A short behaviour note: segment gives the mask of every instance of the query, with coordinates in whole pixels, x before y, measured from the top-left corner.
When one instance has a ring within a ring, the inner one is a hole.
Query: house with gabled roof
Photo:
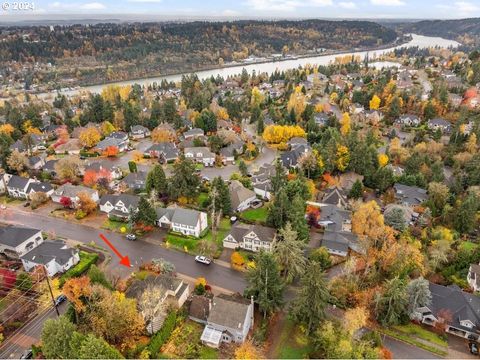
[[[130,136],[134,139],[140,139],[148,137],[152,134],[151,133],[149,129],[141,125],[134,125],[136,126],[132,126],[130,130]]]
[[[133,173],[129,173],[126,177],[122,179],[122,183],[127,187],[132,190],[141,190],[145,188],[147,173],[146,171],[138,171]]]
[[[211,152],[209,148],[205,147],[189,147],[184,149],[185,158],[192,160],[195,162],[199,163],[203,163],[204,166],[213,166],[215,162],[215,154]]]
[[[470,286],[475,292],[480,291],[480,264],[471,264],[468,271],[467,280]]]
[[[450,122],[442,118],[436,118],[428,120],[427,125],[429,129],[434,131],[439,130],[441,130],[443,134],[444,133],[450,133],[452,129],[452,126]]]
[[[205,135],[204,130],[203,130],[199,128],[193,128],[183,133],[183,136],[185,140],[201,137],[202,137]]]
[[[93,162],[85,166],[85,171],[92,171],[98,174],[102,174],[107,175],[109,180],[113,180],[121,178],[124,175],[120,167],[112,162],[107,160],[102,160],[104,161],[99,161]]]
[[[276,230],[272,228],[255,224],[256,225],[237,224],[232,227],[230,232],[223,240],[223,244],[224,248],[235,249],[240,248],[254,252],[258,252],[261,250],[270,251],[276,234]]]
[[[30,184],[35,182],[35,180],[28,178],[22,177],[15,175],[11,175],[7,183],[7,191],[9,196],[12,197],[26,199],[28,198],[28,190]]]
[[[308,145],[300,145],[289,151],[287,151],[281,154],[280,158],[283,166],[287,168],[296,168],[298,167],[300,158],[311,151],[311,147]]]
[[[204,233],[208,226],[207,215],[205,212],[190,209],[178,208],[158,208],[156,209],[158,220],[158,226],[169,229],[174,232],[180,233],[187,236],[199,237]]]
[[[17,258],[21,256],[36,247],[44,241],[41,230],[32,228],[9,225],[10,226],[0,227],[0,253],[12,258]]]
[[[255,192],[245,187],[240,181],[236,180],[232,180],[229,185],[229,190],[231,202],[232,210],[239,212],[243,211],[249,208],[251,203],[257,198]]]
[[[413,207],[419,205],[428,199],[427,190],[414,186],[410,186],[398,183],[394,184],[395,195],[397,202],[409,206]]]
[[[140,197],[134,195],[124,194],[114,195],[110,194],[106,194],[101,197],[99,204],[100,211],[105,212],[109,218],[117,218],[125,220],[128,220],[129,216],[138,210],[138,206],[140,199]]]
[[[161,163],[166,163],[175,161],[178,157],[179,151],[174,142],[163,142],[154,144],[144,151],[144,156],[146,156],[158,158]]]
[[[344,191],[336,186],[331,187],[325,190],[321,199],[321,203],[324,204],[334,205],[340,208],[347,208],[348,206],[348,199]]]
[[[61,204],[62,198],[68,198],[72,204],[73,208],[77,206],[79,199],[78,195],[81,193],[87,193],[94,202],[98,203],[99,199],[99,195],[97,191],[93,189],[84,186],[78,185],[73,185],[70,183],[66,183],[55,190],[51,197],[53,202]]]

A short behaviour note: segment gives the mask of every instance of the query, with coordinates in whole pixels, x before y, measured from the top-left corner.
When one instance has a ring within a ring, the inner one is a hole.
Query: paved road
[[[134,268],[131,269],[118,265],[118,259],[109,249],[112,259],[108,266],[108,270],[116,275],[125,276],[134,270],[142,263],[155,258],[162,258],[174,264],[178,273],[191,278],[205,277],[210,284],[229,291],[243,293],[246,283],[242,274],[229,268],[215,264],[208,266],[196,263],[191,255],[183,253],[139,240],[132,242],[126,240],[124,236],[110,231],[103,230],[101,231],[120,252],[123,256],[128,255]],[[87,244],[93,242],[103,248],[108,248],[99,237],[99,230],[91,227],[40,214],[15,209],[11,212],[0,211],[0,222],[10,223],[37,228],[50,233]]]
[[[0,358],[4,359],[11,358],[18,359],[24,351],[31,348],[32,344],[36,343],[40,340],[41,334],[45,320],[57,317],[56,313],[53,307],[50,307],[42,311],[36,316],[27,322],[27,325],[18,330],[15,334],[7,339],[0,348]],[[67,310],[67,301],[59,305],[59,313],[62,314]]]
[[[410,345],[387,336],[383,336],[383,342],[384,346],[388,348],[392,353],[394,359],[439,359],[441,358],[434,354],[417,347]]]

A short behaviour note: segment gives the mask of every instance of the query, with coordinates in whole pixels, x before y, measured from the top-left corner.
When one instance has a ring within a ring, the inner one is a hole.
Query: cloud
[[[476,5],[469,2],[461,1],[457,1],[459,2],[455,2],[454,5],[458,12],[464,14],[468,14],[474,12],[478,12],[480,9],[480,7]]]
[[[356,8],[356,4],[350,1],[351,2],[340,2],[339,5],[341,8],[348,9],[354,9]]]
[[[229,9],[226,9],[222,11],[222,15],[225,16],[238,16],[240,13],[237,11]]]
[[[405,2],[402,0],[370,0],[371,4],[381,6],[401,6],[405,5]]]
[[[85,10],[101,10],[106,9],[106,6],[104,4],[97,2],[94,2],[90,3],[81,4],[78,9]]]
[[[470,2],[462,1],[457,1],[450,5],[440,4],[434,6],[439,9],[444,13],[453,13],[457,16],[454,17],[472,17],[480,13],[480,7]]]
[[[267,0],[248,0],[244,3],[248,6],[258,11],[263,11],[267,10],[275,12],[282,11],[293,11],[300,7],[321,7],[334,5],[332,0]]]

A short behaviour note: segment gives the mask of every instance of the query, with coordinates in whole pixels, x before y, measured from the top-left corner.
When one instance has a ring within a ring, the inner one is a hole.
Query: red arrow
[[[129,256],[122,256],[121,254],[115,247],[103,234],[99,234],[100,237],[111,249],[120,259],[120,264],[125,266],[127,267],[131,267],[130,261],[128,257]]]

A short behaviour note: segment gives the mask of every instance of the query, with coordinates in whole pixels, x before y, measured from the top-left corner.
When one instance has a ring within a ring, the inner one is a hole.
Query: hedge
[[[170,337],[176,325],[177,314],[176,311],[171,311],[167,316],[164,321],[161,328],[158,330],[152,338],[148,346],[148,349],[150,353],[151,358],[156,358],[161,348]]]
[[[80,251],[79,256],[80,254],[80,260],[78,264],[71,268],[60,277],[59,284],[61,288],[67,280],[74,277],[77,277],[88,271],[92,264],[96,263],[99,257],[99,255],[95,253],[89,253],[84,251]]]

